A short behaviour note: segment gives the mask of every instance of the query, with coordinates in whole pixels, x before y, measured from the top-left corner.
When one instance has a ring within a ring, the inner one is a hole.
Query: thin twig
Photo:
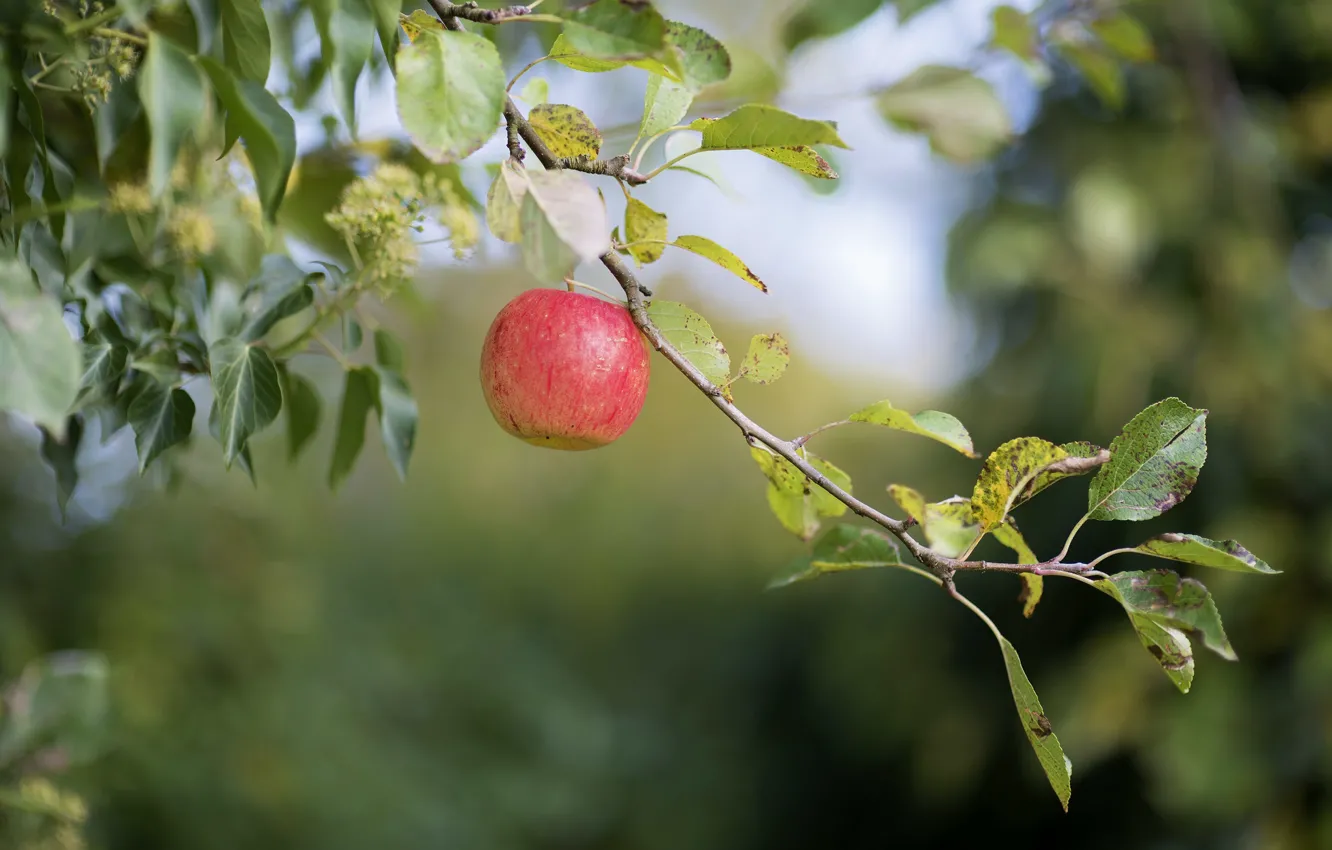
[[[483,9],[475,2],[454,3],[443,0],[429,0],[431,6],[444,23],[452,30],[456,27],[448,25],[451,20],[455,23],[460,19],[482,24],[496,25],[512,19],[525,17],[533,13],[532,6],[518,5],[497,9]]]

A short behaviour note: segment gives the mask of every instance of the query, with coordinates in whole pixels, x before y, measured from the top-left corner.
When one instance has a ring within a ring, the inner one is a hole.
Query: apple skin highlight
[[[607,445],[625,433],[641,411],[648,389],[650,370],[649,347],[625,307],[590,296],[558,289],[535,289],[522,293],[503,308],[492,323],[483,345],[480,374],[485,400],[497,423],[507,432],[533,445],[564,450],[587,450]]]

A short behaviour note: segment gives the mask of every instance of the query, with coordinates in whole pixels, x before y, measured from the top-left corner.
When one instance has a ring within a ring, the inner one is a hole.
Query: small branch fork
[[[648,315],[644,288],[628,265],[612,250],[598,258],[623,289],[633,322],[656,349],[738,427],[750,445],[761,445],[785,459],[815,484],[860,516],[876,524],[900,540],[913,557],[929,569],[947,592],[959,598],[952,580],[957,572],[971,571],[1102,577],[1091,563],[1062,563],[1062,556],[1037,564],[1015,564],[947,558],[924,546],[906,532],[915,522],[894,519],[848,493],[810,464],[799,450],[811,434],[790,442],[767,431],[726,398],[722,389],[714,384],[664,337]],[[628,166],[628,158],[623,156],[604,161],[572,160],[556,157],[511,100],[507,99],[503,112],[511,141],[516,134],[548,171],[562,168],[615,177],[634,186],[647,180]],[[448,28],[461,29],[458,18],[474,21],[493,13],[468,7],[475,4],[455,4],[429,0]]]

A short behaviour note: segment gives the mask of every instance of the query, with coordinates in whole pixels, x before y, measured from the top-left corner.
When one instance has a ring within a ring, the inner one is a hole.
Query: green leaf
[[[1079,41],[1056,42],[1056,47],[1060,54],[1081,73],[1096,96],[1108,107],[1115,110],[1123,109],[1126,98],[1126,86],[1122,68],[1117,60],[1103,52],[1099,47]]]
[[[361,325],[352,315],[343,315],[342,320],[342,347],[345,353],[354,353],[360,350],[363,340],[363,330]]]
[[[394,372],[400,373],[405,371],[405,356],[400,341],[390,332],[381,328],[374,331],[374,344],[375,358],[377,365]]]
[[[476,34],[443,30],[425,30],[414,41],[399,46],[397,84],[398,112],[404,129],[418,149],[434,162],[452,162],[466,157],[478,149],[493,135],[499,124],[505,100],[506,79],[498,52],[490,41]]]
[[[277,368],[267,350],[239,339],[230,338],[217,341],[210,348],[209,354],[214,393],[215,414],[219,428],[219,440],[223,447],[225,464],[229,468],[246,445],[250,437],[274,421],[281,409],[283,400]]]
[[[1040,44],[1038,31],[1027,14],[1011,6],[1004,5],[995,8],[991,13],[992,31],[990,46],[996,49],[1005,50],[1025,62],[1031,62],[1040,60]]]
[[[0,161],[4,160],[8,152],[11,127],[8,118],[10,114],[13,91],[13,77],[10,67],[9,53],[7,45],[0,44],[0,116],[6,116],[5,120],[0,120]]]
[[[941,0],[891,0],[898,10],[898,25],[905,24],[916,16],[937,4]]]
[[[636,245],[630,244],[627,250],[640,265],[652,263],[660,259],[665,249],[664,243],[668,237],[668,223],[667,216],[654,210],[641,201],[631,197],[627,202],[625,214],[624,228],[625,242],[632,243],[642,240],[648,240],[648,244]]]
[[[103,749],[109,702],[107,661],[100,654],[67,651],[53,654],[27,666],[7,697],[5,723],[0,735],[0,764],[8,765],[25,756],[47,749],[64,766],[82,765],[96,757]]]
[[[495,236],[505,242],[520,243],[522,237],[521,212],[523,199],[527,192],[527,182],[523,168],[510,159],[503,162],[488,192],[486,208],[487,225]]]
[[[41,455],[55,473],[57,501],[62,517],[66,514],[67,505],[78,483],[77,455],[84,430],[84,422],[81,416],[71,416],[68,421],[63,439],[58,438],[45,428],[41,429],[42,436]]]
[[[805,175],[817,178],[835,180],[840,176],[825,159],[811,147],[802,145],[786,147],[767,147],[753,148],[754,152],[787,166]]]
[[[1166,533],[1153,538],[1137,546],[1134,551],[1164,559],[1230,571],[1266,574],[1281,574],[1234,540],[1216,541],[1190,534]]]
[[[399,373],[382,363],[376,370],[378,377],[378,398],[377,409],[379,413],[382,440],[389,458],[400,478],[405,480],[408,466],[414,445],[418,422],[418,410],[416,402],[408,386]]]
[[[674,347],[715,386],[723,387],[728,383],[731,369],[730,358],[725,347],[716,336],[707,320],[683,304],[661,300],[654,300],[648,306],[648,315],[667,341]]]
[[[929,410],[914,414],[893,407],[889,401],[885,400],[868,406],[850,416],[851,421],[875,424],[926,437],[940,442],[969,457],[978,457],[974,450],[972,438],[966,428],[954,417],[944,412]]]
[[[238,337],[245,342],[255,342],[263,338],[278,322],[295,315],[308,308],[314,303],[314,289],[306,280],[302,274],[299,279],[275,286],[265,291],[261,302],[240,332]]]
[[[540,280],[559,280],[569,275],[576,263],[592,261],[610,249],[604,202],[593,186],[575,171],[552,171],[526,172],[527,190],[521,206],[521,240],[525,265]]]
[[[707,238],[695,235],[684,235],[676,238],[672,244],[710,260],[766,294],[768,290],[766,284],[738,257],[730,251]]]
[[[771,384],[782,376],[790,362],[790,349],[786,339],[779,333],[759,334],[752,337],[747,353],[741,363],[738,376],[757,384]]]
[[[1052,482],[1058,479],[1060,470],[1080,469],[1093,461],[1083,458],[1072,457],[1061,447],[1039,438],[1025,437],[1012,440],[1000,446],[987,458],[975,485],[972,498],[976,517],[985,532],[989,532],[1001,524],[1013,508],[1035,495],[1039,481]]]
[[[146,57],[136,73],[138,90],[151,134],[148,169],[148,180],[151,193],[155,199],[161,197],[170,184],[171,173],[182,145],[205,122],[207,103],[207,87],[202,75],[186,54],[165,37],[155,32],[149,32]]]
[[[678,79],[682,70],[681,56],[673,50],[666,37],[666,21],[649,3],[620,0],[598,0],[568,15],[562,34],[568,46],[577,52],[596,59],[624,61],[654,59]]]
[[[520,99],[534,107],[548,102],[549,96],[549,82],[544,78],[530,78],[518,95]]]
[[[645,94],[644,107],[638,138],[645,138],[657,135],[675,126],[685,117],[693,100],[693,96],[689,89],[662,76],[653,74],[649,77]]]
[[[1108,47],[1121,58],[1134,63],[1145,63],[1155,60],[1155,51],[1150,34],[1141,23],[1121,10],[1116,10],[1108,16],[1094,21],[1090,25],[1091,31]]]
[[[827,531],[815,542],[811,555],[796,560],[786,572],[769,583],[767,589],[777,589],[800,581],[811,580],[825,574],[861,569],[897,566],[903,564],[897,542],[883,534],[873,530],[847,525],[837,525]]]
[[[378,399],[378,376],[372,368],[360,367],[347,370],[329,476],[329,488],[336,489],[353,468],[365,441],[365,422],[367,414],[375,407]]]
[[[1110,461],[1102,466],[1090,484],[1088,513],[1092,520],[1143,520],[1157,516],[1179,503],[1192,491],[1207,455],[1205,423],[1207,411],[1194,409],[1175,398],[1169,398],[1151,406],[1134,417],[1110,445]]]
[[[996,637],[1001,647],[1012,693],[1019,718],[1028,739],[1045,773],[1063,808],[1067,812],[1071,791],[1071,763],[1065,755],[1030,681],[1023,670],[1020,658],[1012,644],[996,632]]]
[[[305,378],[281,367],[282,389],[287,419],[288,453],[289,460],[295,461],[317,431],[321,413],[321,405],[318,393],[314,385]]]
[[[368,0],[312,0],[310,5],[323,49],[323,58],[331,71],[335,96],[345,123],[355,132],[355,88],[361,73],[371,56],[377,29],[376,19]],[[400,51],[397,59],[400,63],[403,55]]]
[[[883,4],[883,0],[805,0],[801,7],[788,19],[783,29],[783,42],[787,50],[792,50],[807,40],[831,37],[851,29],[875,13]]]
[[[198,62],[207,73],[227,112],[228,135],[234,134],[244,141],[247,157],[253,170],[261,205],[268,220],[275,223],[277,211],[283,199],[296,156],[295,120],[261,84],[248,80],[237,80],[226,69],[209,57],[198,57]]]
[[[988,158],[1009,142],[1013,134],[1011,121],[1003,105],[990,84],[964,69],[928,64],[878,93],[877,104],[880,114],[894,125],[907,131],[924,133],[929,137],[933,149],[941,155],[964,164],[978,162]]]
[[[682,57],[682,76],[685,87],[695,94],[706,86],[723,82],[730,76],[732,64],[729,53],[721,42],[703,30],[674,21],[666,21],[666,40]]]
[[[680,73],[663,65],[661,61],[649,58],[626,61],[596,58],[587,55],[576,49],[565,35],[561,34],[557,37],[548,54],[557,62],[574,70],[586,73],[602,73],[612,71],[629,66],[637,67],[650,73],[667,77],[675,81],[680,81]]]
[[[391,70],[396,71],[396,60],[398,41],[399,18],[401,11],[403,0],[370,0],[375,26],[382,48]]]
[[[585,157],[593,160],[599,155],[602,142],[602,135],[593,122],[580,110],[572,106],[561,104],[542,104],[531,108],[527,120],[554,155],[563,158]]]
[[[894,484],[888,487],[889,493],[899,505],[920,527],[928,545],[932,550],[946,557],[956,558],[973,545],[983,533],[975,520],[971,501],[962,497],[956,497],[936,503],[928,503],[920,493],[909,487]]]
[[[263,85],[269,74],[271,49],[269,32],[261,0],[221,0],[222,34],[223,53],[226,65],[237,77]]]
[[[192,398],[182,389],[169,387],[149,378],[145,378],[128,409],[127,417],[136,437],[135,441],[139,460],[139,471],[141,476],[151,463],[166,450],[185,441],[190,436],[196,409]]]
[[[0,377],[0,409],[28,417],[60,439],[64,439],[66,418],[78,396],[83,370],[79,343],[73,339],[62,318],[62,305],[55,297],[41,293],[32,281],[28,270],[16,261],[0,261]]]
[[[702,150],[729,150],[825,144],[843,148],[849,148],[838,134],[836,126],[829,122],[801,118],[769,105],[749,104],[740,107],[720,119],[700,118],[691,123],[690,128],[702,132]]]
[[[818,530],[821,518],[842,516],[847,510],[845,505],[814,484],[789,461],[761,447],[751,447],[751,454],[768,480],[767,497],[770,509],[785,528],[805,540],[811,539]],[[846,473],[816,456],[807,454],[806,458],[813,467],[842,489],[850,492],[852,483]]]
[[[1125,609],[1141,641],[1180,690],[1187,693],[1191,685],[1194,668],[1190,638],[1201,640],[1205,646],[1227,660],[1236,659],[1211,596],[1202,584],[1169,571],[1123,572],[1095,583],[1100,590],[1120,602]]]

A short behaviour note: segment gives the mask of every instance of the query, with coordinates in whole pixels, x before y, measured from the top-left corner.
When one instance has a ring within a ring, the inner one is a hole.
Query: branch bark
[[[481,24],[499,24],[511,19],[520,18],[532,14],[532,8],[524,5],[518,5],[497,9],[483,9],[475,2],[454,3],[443,0],[429,0],[431,6],[441,20],[451,29],[460,28],[449,23],[458,24],[459,19]]]
[[[745,414],[714,384],[664,337],[648,315],[643,287],[627,264],[612,249],[598,258],[624,290],[633,321],[652,346],[706,396],[737,427],[751,445],[761,444],[789,462],[813,483],[847,506],[849,510],[881,527],[900,540],[913,557],[932,571],[948,588],[955,573],[965,571],[1084,575],[1095,572],[1093,566],[1081,563],[1062,564],[1058,559],[1037,564],[1013,564],[946,558],[916,541],[908,532],[912,522],[894,519],[848,493],[820,472],[802,455],[796,442],[785,440],[771,433]],[[547,170],[569,168],[595,174],[606,174],[610,171],[588,171],[554,155],[510,98],[506,102],[503,112],[508,131],[517,134]],[[447,25],[461,27],[455,19],[443,18]],[[433,6],[452,6],[431,0]]]

